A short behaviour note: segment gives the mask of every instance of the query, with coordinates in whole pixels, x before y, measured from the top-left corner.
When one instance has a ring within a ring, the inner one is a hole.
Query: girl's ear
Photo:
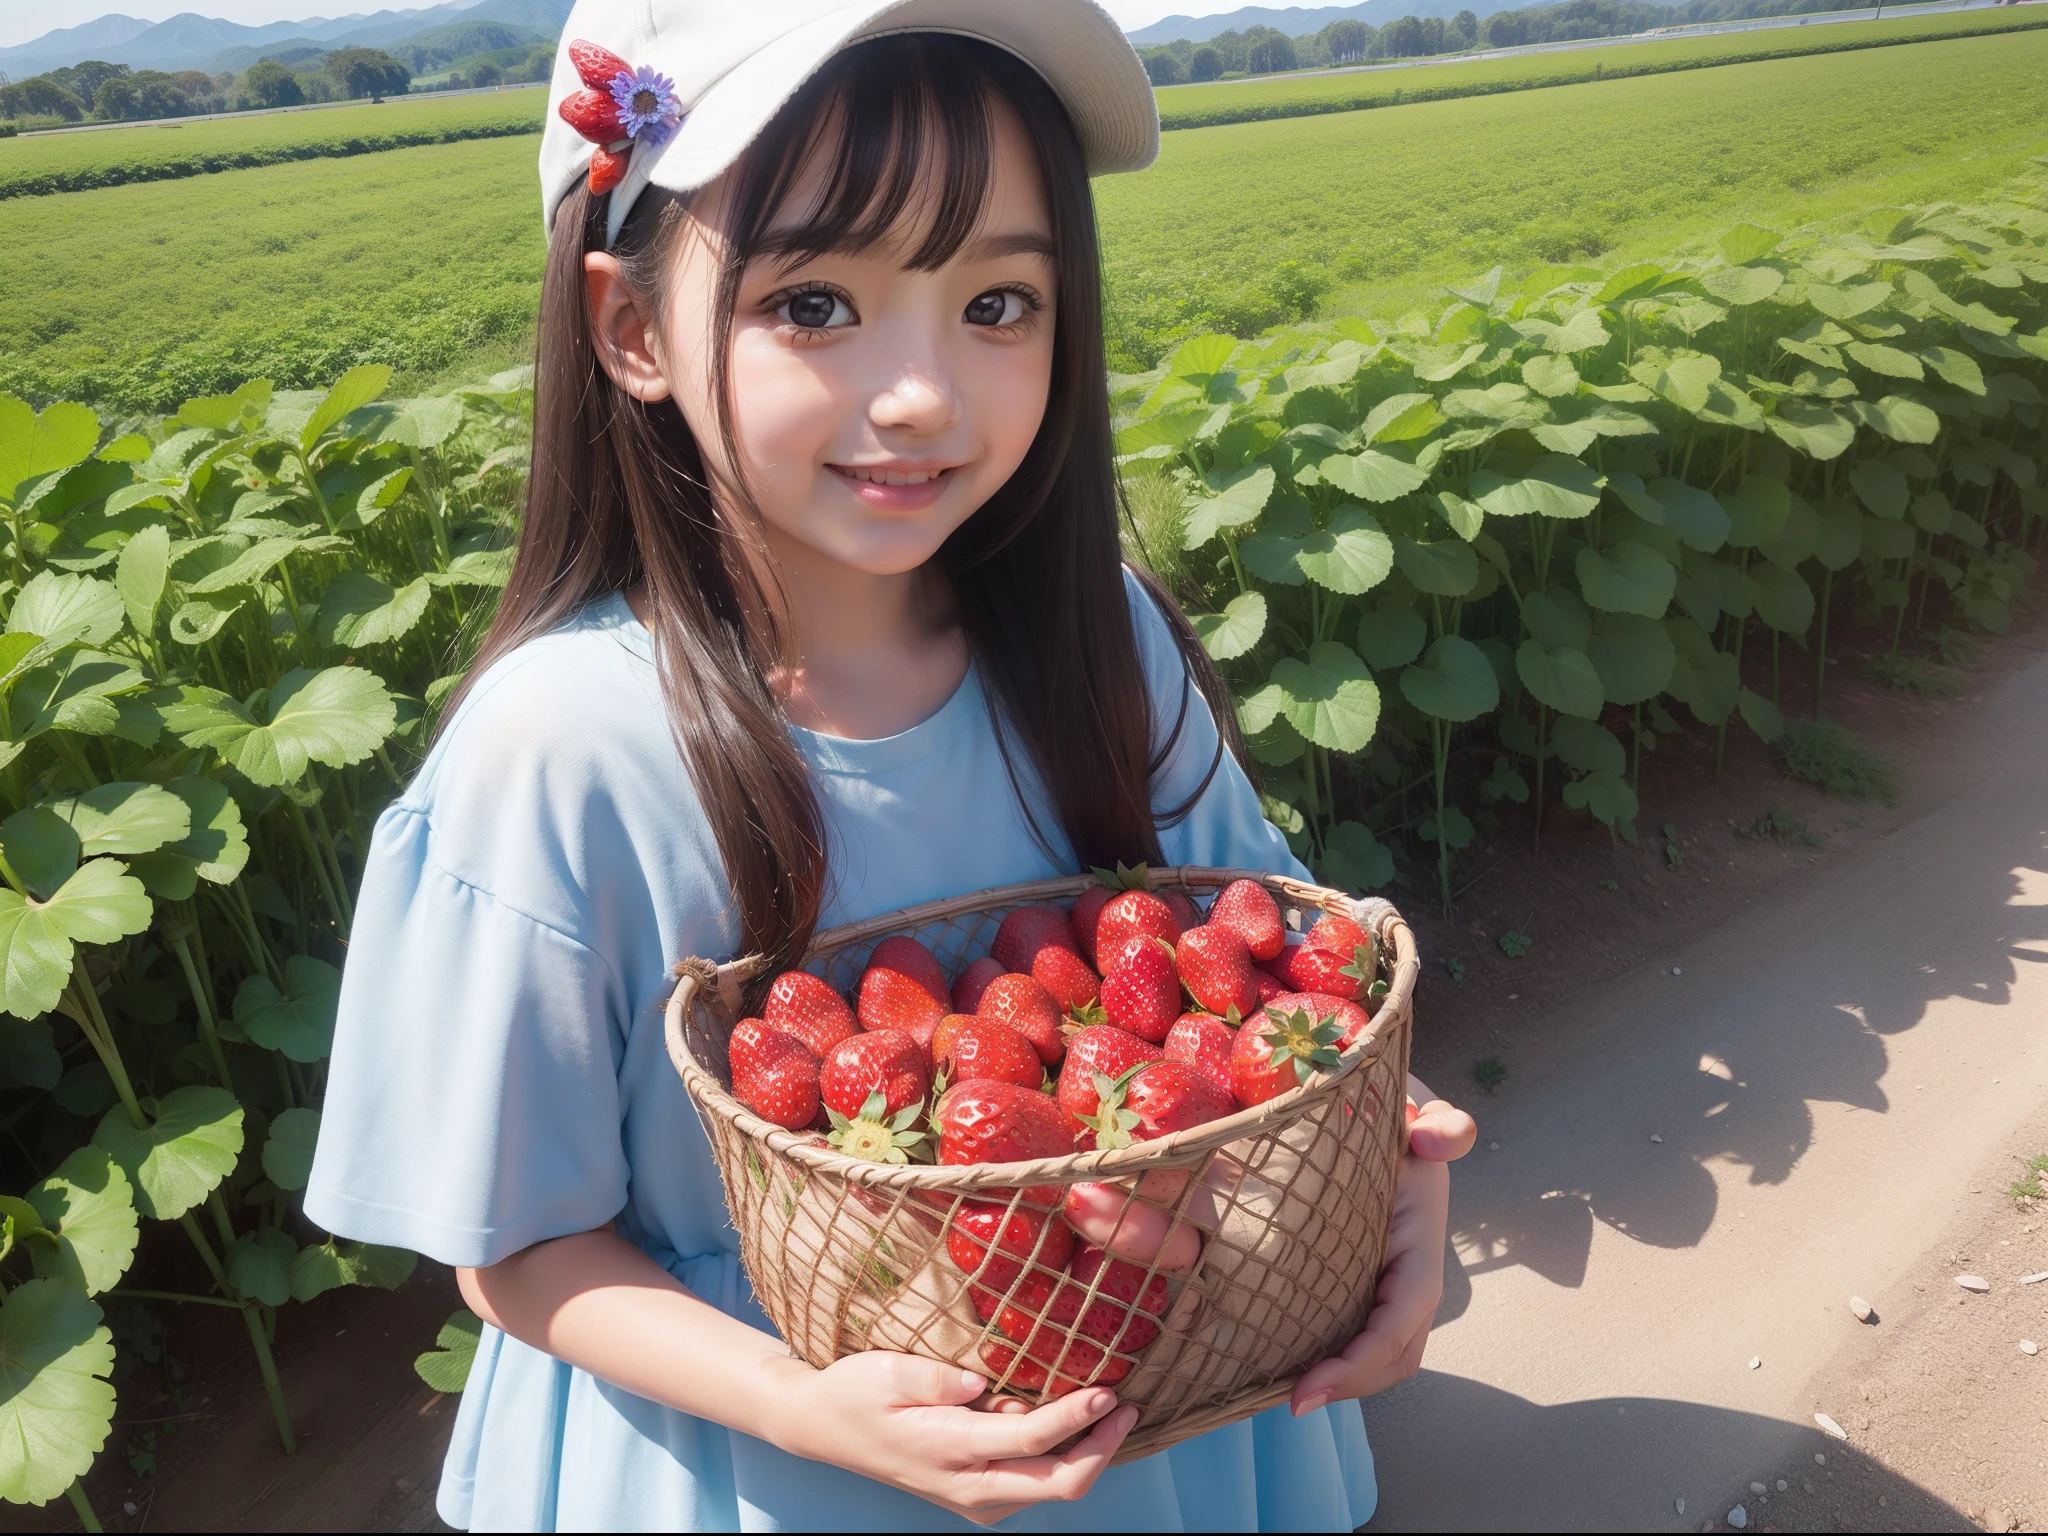
[[[601,366],[618,387],[638,400],[651,403],[668,398],[672,392],[656,353],[653,320],[640,299],[625,282],[620,262],[610,253],[592,252],[584,256],[585,280],[592,335]]]

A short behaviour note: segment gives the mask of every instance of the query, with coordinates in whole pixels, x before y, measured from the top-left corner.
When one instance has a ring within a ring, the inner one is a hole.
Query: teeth
[[[923,472],[908,472],[890,471],[878,467],[844,466],[845,472],[855,479],[868,483],[892,486],[911,486],[924,484],[939,477],[945,471]]]

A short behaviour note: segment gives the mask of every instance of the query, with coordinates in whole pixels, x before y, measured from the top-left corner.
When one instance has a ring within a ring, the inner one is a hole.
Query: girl
[[[514,574],[462,697],[413,786],[380,820],[365,875],[308,1215],[339,1234],[417,1249],[453,1266],[485,1329],[456,1424],[438,1507],[459,1528],[948,1529],[1007,1516],[1028,1529],[1353,1528],[1372,1514],[1376,1486],[1356,1399],[1414,1371],[1440,1291],[1449,1159],[1470,1146],[1470,1120],[1424,1093],[1401,1186],[1391,1265],[1364,1334],[1301,1377],[1288,1407],[1106,1471],[1136,1412],[1095,1388],[1028,1412],[982,1412],[983,1378],[919,1358],[871,1351],[818,1370],[790,1357],[749,1295],[702,1128],[663,1050],[660,1009],[674,958],[759,952],[792,966],[815,929],[940,896],[1124,861],[1299,869],[1239,766],[1228,698],[1173,602],[1120,558],[1088,171],[1147,164],[1158,130],[1145,74],[1112,22],[1086,0],[916,0],[848,6],[823,0],[580,0],[552,92],[597,148],[552,110],[541,156],[552,231],[542,300],[531,490]]]

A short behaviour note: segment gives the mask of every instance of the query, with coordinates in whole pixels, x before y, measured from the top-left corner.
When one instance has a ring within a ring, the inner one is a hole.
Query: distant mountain
[[[390,47],[451,23],[496,23],[502,27],[527,30],[546,40],[558,37],[573,0],[448,0],[442,4],[420,9],[389,9],[334,18],[319,17],[248,26],[186,12],[155,24],[112,13],[80,26],[60,29],[11,48],[0,49],[0,69],[17,79],[90,59],[170,71],[193,68],[242,70],[261,57],[313,48]]]
[[[1143,47],[1185,39],[1199,44],[1231,30],[1242,32],[1254,26],[1270,26],[1293,38],[1318,31],[1332,22],[1350,17],[1378,28],[1404,15],[1450,17],[1467,8],[1482,18],[1500,10],[1520,8],[1525,4],[1548,4],[1558,0],[1365,0],[1361,3],[1339,6],[1274,8],[1250,5],[1227,13],[1197,17],[1174,15],[1129,33],[1130,42]]]

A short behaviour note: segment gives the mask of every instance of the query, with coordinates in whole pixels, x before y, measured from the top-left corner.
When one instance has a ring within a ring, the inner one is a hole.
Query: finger
[[[1447,1162],[1459,1159],[1471,1150],[1476,1141],[1476,1123],[1471,1115],[1442,1100],[1433,1100],[1421,1106],[1418,1114],[1409,1127],[1410,1150],[1418,1156],[1432,1161]]]
[[[978,1510],[990,1505],[1035,1503],[1056,1500],[1073,1500],[1084,1496],[1108,1466],[1139,1417],[1137,1408],[1125,1405],[1098,1422],[1086,1436],[1062,1456],[999,1462],[977,1475],[972,1483],[971,1505]]]
[[[841,1369],[850,1362],[867,1359],[884,1371],[883,1390],[894,1404],[922,1406],[964,1406],[984,1394],[988,1384],[982,1376],[961,1368],[917,1356],[887,1352],[863,1352],[836,1363],[833,1369]]]
[[[1119,1257],[1169,1272],[1191,1267],[1200,1255],[1200,1231],[1185,1221],[1177,1222],[1170,1213],[1131,1198],[1126,1190],[1114,1184],[1088,1184],[1073,1185],[1064,1204],[1066,1220],[1085,1239]]]
[[[1018,1414],[1031,1412],[1030,1405],[1014,1397],[985,1393],[967,1405],[972,1411],[1005,1414]]]
[[[1101,1388],[1079,1390],[1022,1414],[977,1414],[970,1417],[955,1443],[964,1461],[1002,1461],[1044,1456],[1056,1446],[1107,1415],[1117,1406],[1114,1392]]]
[[[1369,1321],[1368,1331],[1357,1336],[1342,1354],[1326,1359],[1302,1374],[1290,1395],[1290,1411],[1297,1417],[1320,1408],[1337,1398],[1359,1395],[1349,1389],[1354,1380],[1364,1380],[1389,1369],[1400,1356],[1406,1341],[1405,1337],[1371,1329]]]

